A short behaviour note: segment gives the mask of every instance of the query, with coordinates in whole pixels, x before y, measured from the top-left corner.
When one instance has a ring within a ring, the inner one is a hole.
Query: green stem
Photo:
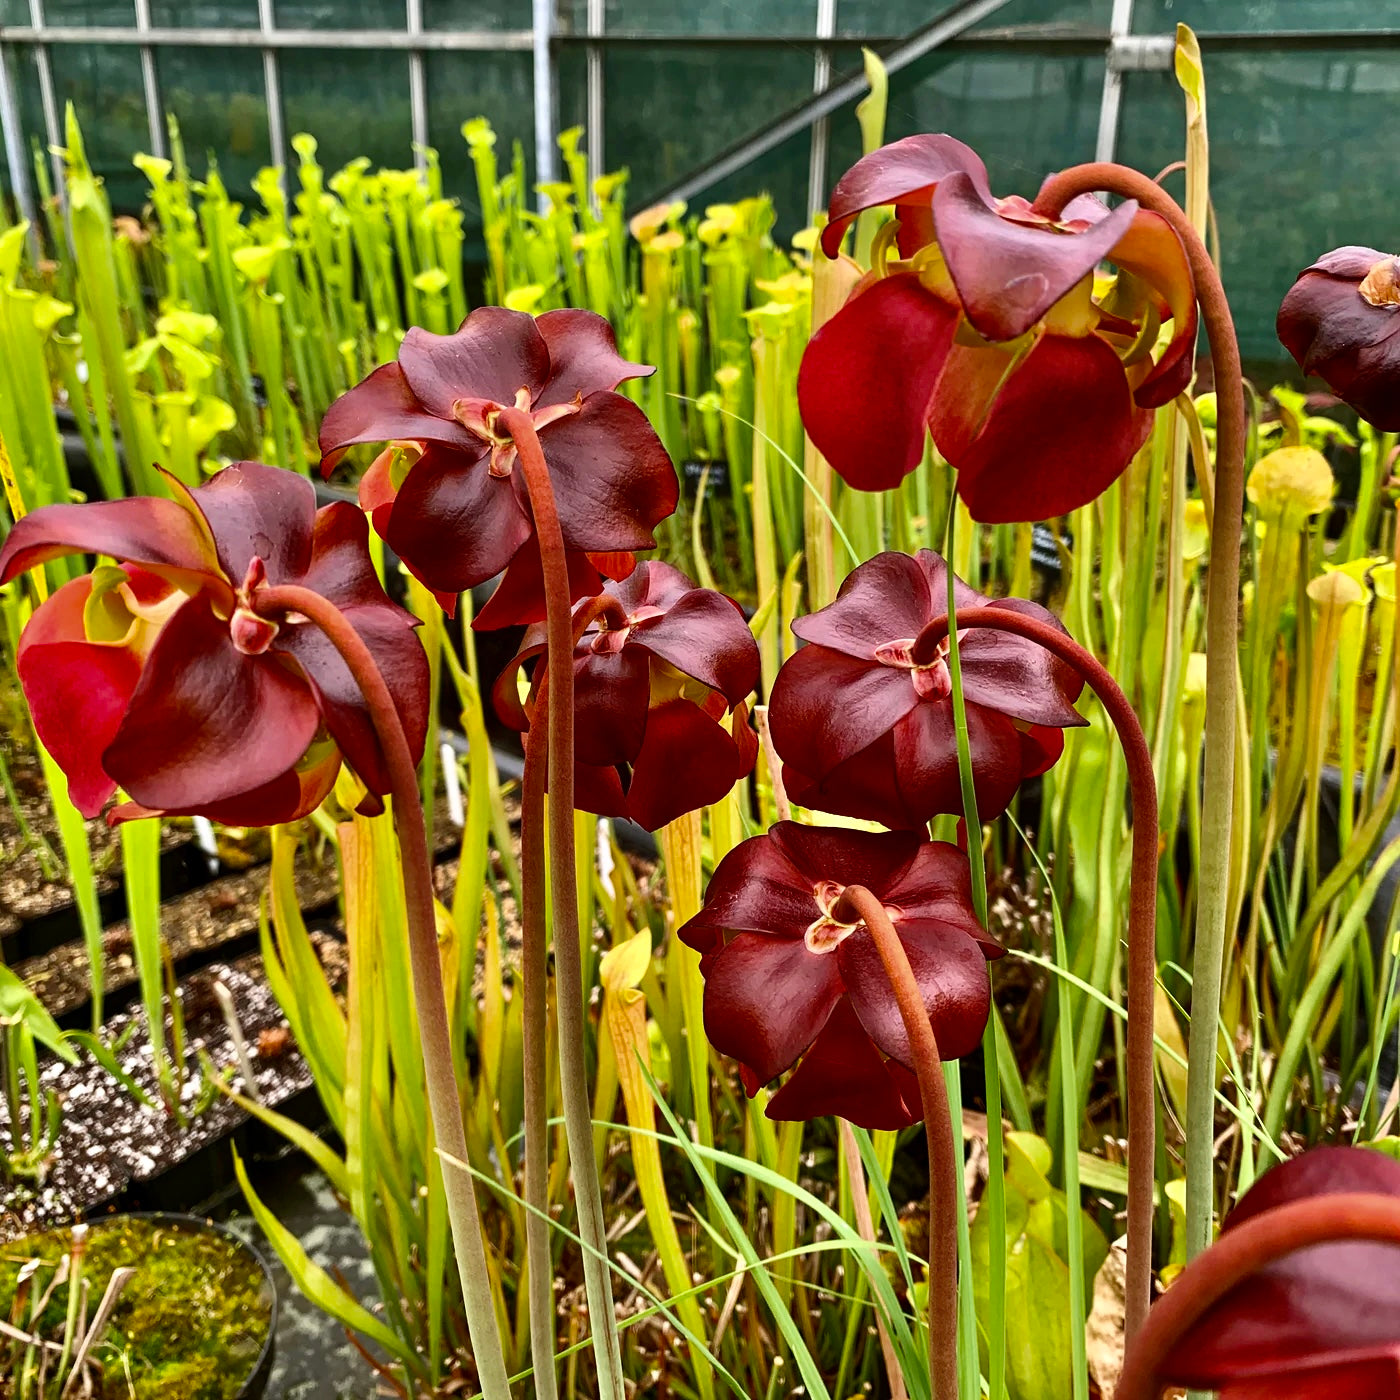
[[[388,767],[393,813],[399,841],[414,992],[433,1131],[440,1151],[460,1165],[444,1164],[443,1179],[473,1353],[483,1396],[488,1400],[511,1400],[508,1374],[497,1325],[488,1263],[472,1178],[465,1166],[468,1156],[441,971],[432,876],[415,766],[392,693],[368,647],[339,609],[320,594],[297,584],[263,588],[254,595],[260,613],[266,617],[298,611],[319,628],[340,654],[365,699]]]
[[[549,1235],[547,1057],[547,902],[545,886],[545,797],[547,782],[547,739],[532,733],[526,737],[521,799],[523,1070],[524,1126],[524,1193],[527,1210],[525,1222],[532,1368],[536,1400],[553,1400],[557,1393],[552,1251]]]
[[[964,611],[959,619],[946,616],[929,621],[916,639],[911,653],[916,664],[931,658],[942,641],[953,637],[952,628],[988,627],[1032,640],[1075,669],[1094,691],[1118,735],[1128,768],[1133,804],[1131,886],[1128,943],[1128,1112],[1129,1134],[1128,1258],[1125,1288],[1126,1322],[1129,1338],[1146,1314],[1150,1294],[1155,1138],[1155,1094],[1153,1048],[1153,1009],[1156,969],[1156,899],[1158,844],[1157,792],[1151,754],[1133,708],[1107,669],[1058,626],[993,605]]]
[[[585,1059],[585,1020],[574,842],[573,622],[563,534],[549,471],[529,412],[506,407],[498,414],[498,426],[513,439],[529,496],[541,554],[547,617],[547,663],[551,678],[547,714],[550,788],[550,865],[558,1010],[561,1092],[581,1239],[585,1242],[583,1264],[600,1400],[624,1400],[622,1363],[607,1256],[606,1230],[600,1185],[594,1161],[591,1110]]]
[[[984,1088],[988,1128],[988,1158],[987,1203],[994,1245],[989,1252],[989,1296],[993,1303],[988,1330],[988,1378],[991,1400],[1001,1400],[1006,1392],[1007,1329],[1005,1312],[1007,1261],[1004,1245],[1006,1212],[1002,1098],[997,1039],[997,1013],[994,1001],[983,1038]],[[963,812],[967,836],[974,911],[985,929],[989,923],[988,891],[971,756],[970,739],[959,652],[956,617],[956,575],[951,563],[956,537],[957,499],[950,493],[945,546],[945,570],[947,578],[948,652]]]
[[[1152,179],[1114,163],[1098,162],[1077,166],[1049,178],[1033,206],[1040,213],[1057,213],[1075,196],[1104,189],[1131,199],[1169,221],[1185,248],[1210,346],[1218,403],[1217,456],[1207,603],[1207,673],[1201,844],[1189,1048],[1186,1141],[1186,1238],[1188,1258],[1200,1253],[1210,1241],[1213,1226],[1214,1090],[1230,879],[1235,749],[1238,600],[1247,424],[1239,349],[1228,302],[1210,252],[1183,210]]]
[[[863,922],[873,939],[892,988],[908,1036],[922,1103],[930,1165],[929,1238],[929,1326],[930,1370],[933,1400],[958,1400],[958,1256],[957,1223],[958,1202],[962,1199],[961,1154],[956,1144],[942,1064],[929,1015],[904,948],[883,903],[864,886],[846,885],[834,916],[852,922]]]

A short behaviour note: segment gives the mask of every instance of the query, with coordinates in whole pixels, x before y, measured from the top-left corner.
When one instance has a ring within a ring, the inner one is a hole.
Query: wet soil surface
[[[86,1050],[72,1066],[50,1057],[40,1064],[43,1091],[56,1096],[61,1107],[59,1135],[42,1181],[0,1186],[0,1243],[37,1228],[66,1223],[117,1206],[184,1210],[216,1192],[232,1172],[229,1152],[203,1152],[247,1122],[243,1110],[207,1083],[203,1059],[237,1091],[243,1087],[231,1036],[213,993],[218,980],[232,993],[262,1099],[271,1107],[283,1107],[312,1087],[310,1072],[292,1044],[285,1020],[262,975],[261,959],[254,953],[229,963],[215,963],[180,984],[186,1024],[186,1077],[179,1093],[185,1124],[161,1106],[159,1084],[143,1014],[137,1012],[111,1017],[103,1031],[108,1043],[122,1046],[115,1054],[121,1069],[159,1106],[149,1107],[120,1085]],[[335,939],[319,937],[318,952],[333,977],[343,978],[344,950]],[[193,1165],[183,1181],[176,1175],[183,1163]],[[0,1108],[0,1131],[9,1132],[5,1111]]]

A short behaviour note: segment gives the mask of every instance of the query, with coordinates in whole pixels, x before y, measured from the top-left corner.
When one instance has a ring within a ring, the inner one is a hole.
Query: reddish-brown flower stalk
[[[1191,1263],[1155,1305],[1127,1352],[1115,1400],[1157,1400],[1167,1385],[1219,1390],[1222,1400],[1391,1400],[1400,1384],[1400,1327],[1395,1306],[1400,1295],[1400,1165],[1372,1149],[1321,1146],[1266,1172],[1240,1201],[1217,1242]]]
[[[1097,695],[1117,733],[1125,756],[1133,803],[1131,884],[1128,945],[1128,983],[1127,1078],[1129,1159],[1127,1295],[1129,1316],[1135,1329],[1146,1309],[1151,1286],[1153,1195],[1155,1172],[1155,1104],[1153,1018],[1156,968],[1155,927],[1158,850],[1158,803],[1151,753],[1132,706],[1105,666],[1064,632],[1034,616],[993,608],[957,612],[958,629],[991,628],[1032,640],[1075,669]],[[914,643],[914,661],[928,662],[948,633],[947,615],[929,622]]]
[[[455,1074],[437,938],[432,871],[414,760],[389,686],[367,645],[336,606],[312,590],[295,584],[269,587],[254,597],[259,617],[275,618],[285,613],[300,613],[323,632],[352,674],[364,698],[384,754],[400,851],[414,991],[433,1129],[439,1149],[463,1166],[447,1166],[443,1173],[444,1187],[466,1303],[475,1359],[484,1393],[505,1399],[510,1393],[495,1320],[489,1273],[473,1184],[464,1164],[469,1160]]]
[[[1207,675],[1200,873],[1198,886],[1188,1076],[1186,1172],[1187,1255],[1195,1256],[1209,1241],[1213,1209],[1213,1162],[1215,1065],[1226,925],[1232,826],[1239,577],[1246,439],[1245,405],[1238,343],[1223,285],[1205,244],[1182,209],[1150,178],[1114,163],[1093,162],[1062,171],[1044,183],[1033,208],[1051,217],[1081,194],[1107,189],[1160,214],[1172,225],[1186,251],[1212,354],[1218,407],[1215,484],[1207,604]],[[1146,1302],[1140,1277],[1129,1284],[1128,1319],[1130,1337],[1143,1314]]]
[[[957,1400],[958,1281],[957,1203],[961,1189],[961,1131],[955,1133],[938,1046],[924,1000],[907,954],[882,901],[862,885],[848,885],[831,913],[834,919],[863,922],[874,943],[891,986],[908,1038],[922,1103],[930,1170],[929,1223],[929,1326],[930,1372],[934,1400]]]
[[[606,1227],[593,1154],[591,1108],[583,1056],[585,1028],[574,839],[573,622],[565,544],[549,470],[530,412],[503,407],[495,421],[513,444],[525,482],[540,552],[546,609],[547,659],[551,679],[547,692],[547,753],[551,792],[549,848],[559,1026],[561,1089],[580,1231],[584,1246],[583,1265],[601,1393],[620,1398],[623,1394],[622,1366],[607,1259]],[[540,883],[530,896],[542,909],[544,870],[537,867],[529,877]]]

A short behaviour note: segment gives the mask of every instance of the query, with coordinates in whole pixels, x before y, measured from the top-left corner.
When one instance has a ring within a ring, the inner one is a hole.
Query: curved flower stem
[[[525,1223],[531,1348],[534,1390],[537,1400],[555,1400],[557,1392],[552,1252],[549,1227],[547,1061],[547,936],[544,876],[546,854],[544,818],[547,781],[547,738],[543,732],[527,733],[521,797],[522,941],[521,983],[522,997],[524,1136],[524,1196],[528,1209]],[[547,703],[547,679],[541,676],[536,703]]]
[[[623,1372],[609,1270],[602,1196],[594,1158],[591,1107],[584,1056],[585,1024],[574,837],[573,621],[564,540],[548,468],[529,412],[505,407],[497,416],[497,425],[513,439],[526,484],[540,549],[546,602],[547,662],[551,679],[547,705],[550,839],[549,846],[558,1014],[558,1031],[563,1109],[583,1255],[583,1266],[600,1400],[624,1400]]]
[[[957,1201],[962,1190],[960,1138],[955,1138],[942,1064],[930,1018],[904,948],[881,901],[863,885],[847,885],[832,914],[839,919],[864,923],[872,937],[892,987],[909,1040],[921,1097],[930,1164],[929,1317],[930,1370],[933,1400],[958,1400],[958,1280]]]
[[[268,617],[298,611],[316,625],[335,647],[362,692],[387,763],[394,818],[399,841],[414,991],[432,1123],[439,1151],[463,1164],[468,1156],[442,979],[430,861],[416,770],[392,694],[370,650],[338,608],[319,593],[296,584],[262,588],[253,595],[258,612]],[[444,1187],[474,1358],[483,1395],[492,1400],[511,1400],[508,1374],[498,1330],[484,1240],[471,1175],[466,1169],[444,1164]]]
[[[1159,1373],[1184,1335],[1233,1289],[1263,1268],[1295,1252],[1322,1243],[1357,1241],[1400,1244],[1400,1199],[1380,1194],[1337,1193],[1296,1201],[1270,1209],[1223,1233],[1217,1242],[1185,1268],[1171,1288],[1154,1305],[1136,1340],[1128,1346],[1122,1375],[1114,1393],[1116,1400],[1157,1400],[1166,1383]]]
[[[1032,640],[1075,669],[1095,692],[1116,731],[1125,756],[1133,804],[1131,885],[1128,943],[1127,1115],[1130,1144],[1125,1295],[1125,1325],[1130,1340],[1146,1315],[1150,1298],[1155,1164],[1155,1096],[1153,1019],[1156,967],[1156,899],[1159,831],[1156,781],[1150,751],[1133,708],[1107,669],[1066,633],[1046,622],[991,605],[957,612],[958,629],[990,628]],[[915,641],[911,656],[916,663],[928,662],[948,633],[948,620],[945,614],[930,621]]]
[[[1054,215],[1078,194],[1104,189],[1132,199],[1168,220],[1185,247],[1210,345],[1218,406],[1216,478],[1207,599],[1207,675],[1201,839],[1189,1045],[1186,1139],[1186,1240],[1188,1257],[1193,1257],[1209,1244],[1213,1215],[1214,1097],[1223,959],[1226,946],[1235,749],[1238,602],[1246,433],[1245,405],[1238,344],[1228,303],[1217,271],[1205,245],[1185,213],[1165,191],[1142,174],[1113,163],[1097,162],[1074,167],[1049,178],[1037,197],[1035,211]]]

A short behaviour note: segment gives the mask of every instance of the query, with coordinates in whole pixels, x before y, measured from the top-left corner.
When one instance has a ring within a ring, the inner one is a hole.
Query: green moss
[[[220,1232],[181,1229],[167,1222],[122,1218],[93,1224],[88,1233],[82,1272],[91,1282],[90,1307],[94,1309],[114,1268],[128,1266],[139,1270],[125,1288],[98,1356],[105,1376],[98,1400],[128,1398],[127,1373],[134,1383],[136,1400],[233,1400],[263,1348],[271,1316],[271,1292],[262,1273],[246,1253]],[[70,1231],[28,1237],[0,1249],[0,1316],[9,1319],[20,1267],[35,1256],[55,1264],[71,1247]],[[41,1330],[44,1336],[60,1341],[67,1302],[67,1288],[59,1288],[44,1313]],[[0,1376],[0,1400],[10,1397],[9,1381]],[[44,1270],[44,1284],[53,1276]]]

